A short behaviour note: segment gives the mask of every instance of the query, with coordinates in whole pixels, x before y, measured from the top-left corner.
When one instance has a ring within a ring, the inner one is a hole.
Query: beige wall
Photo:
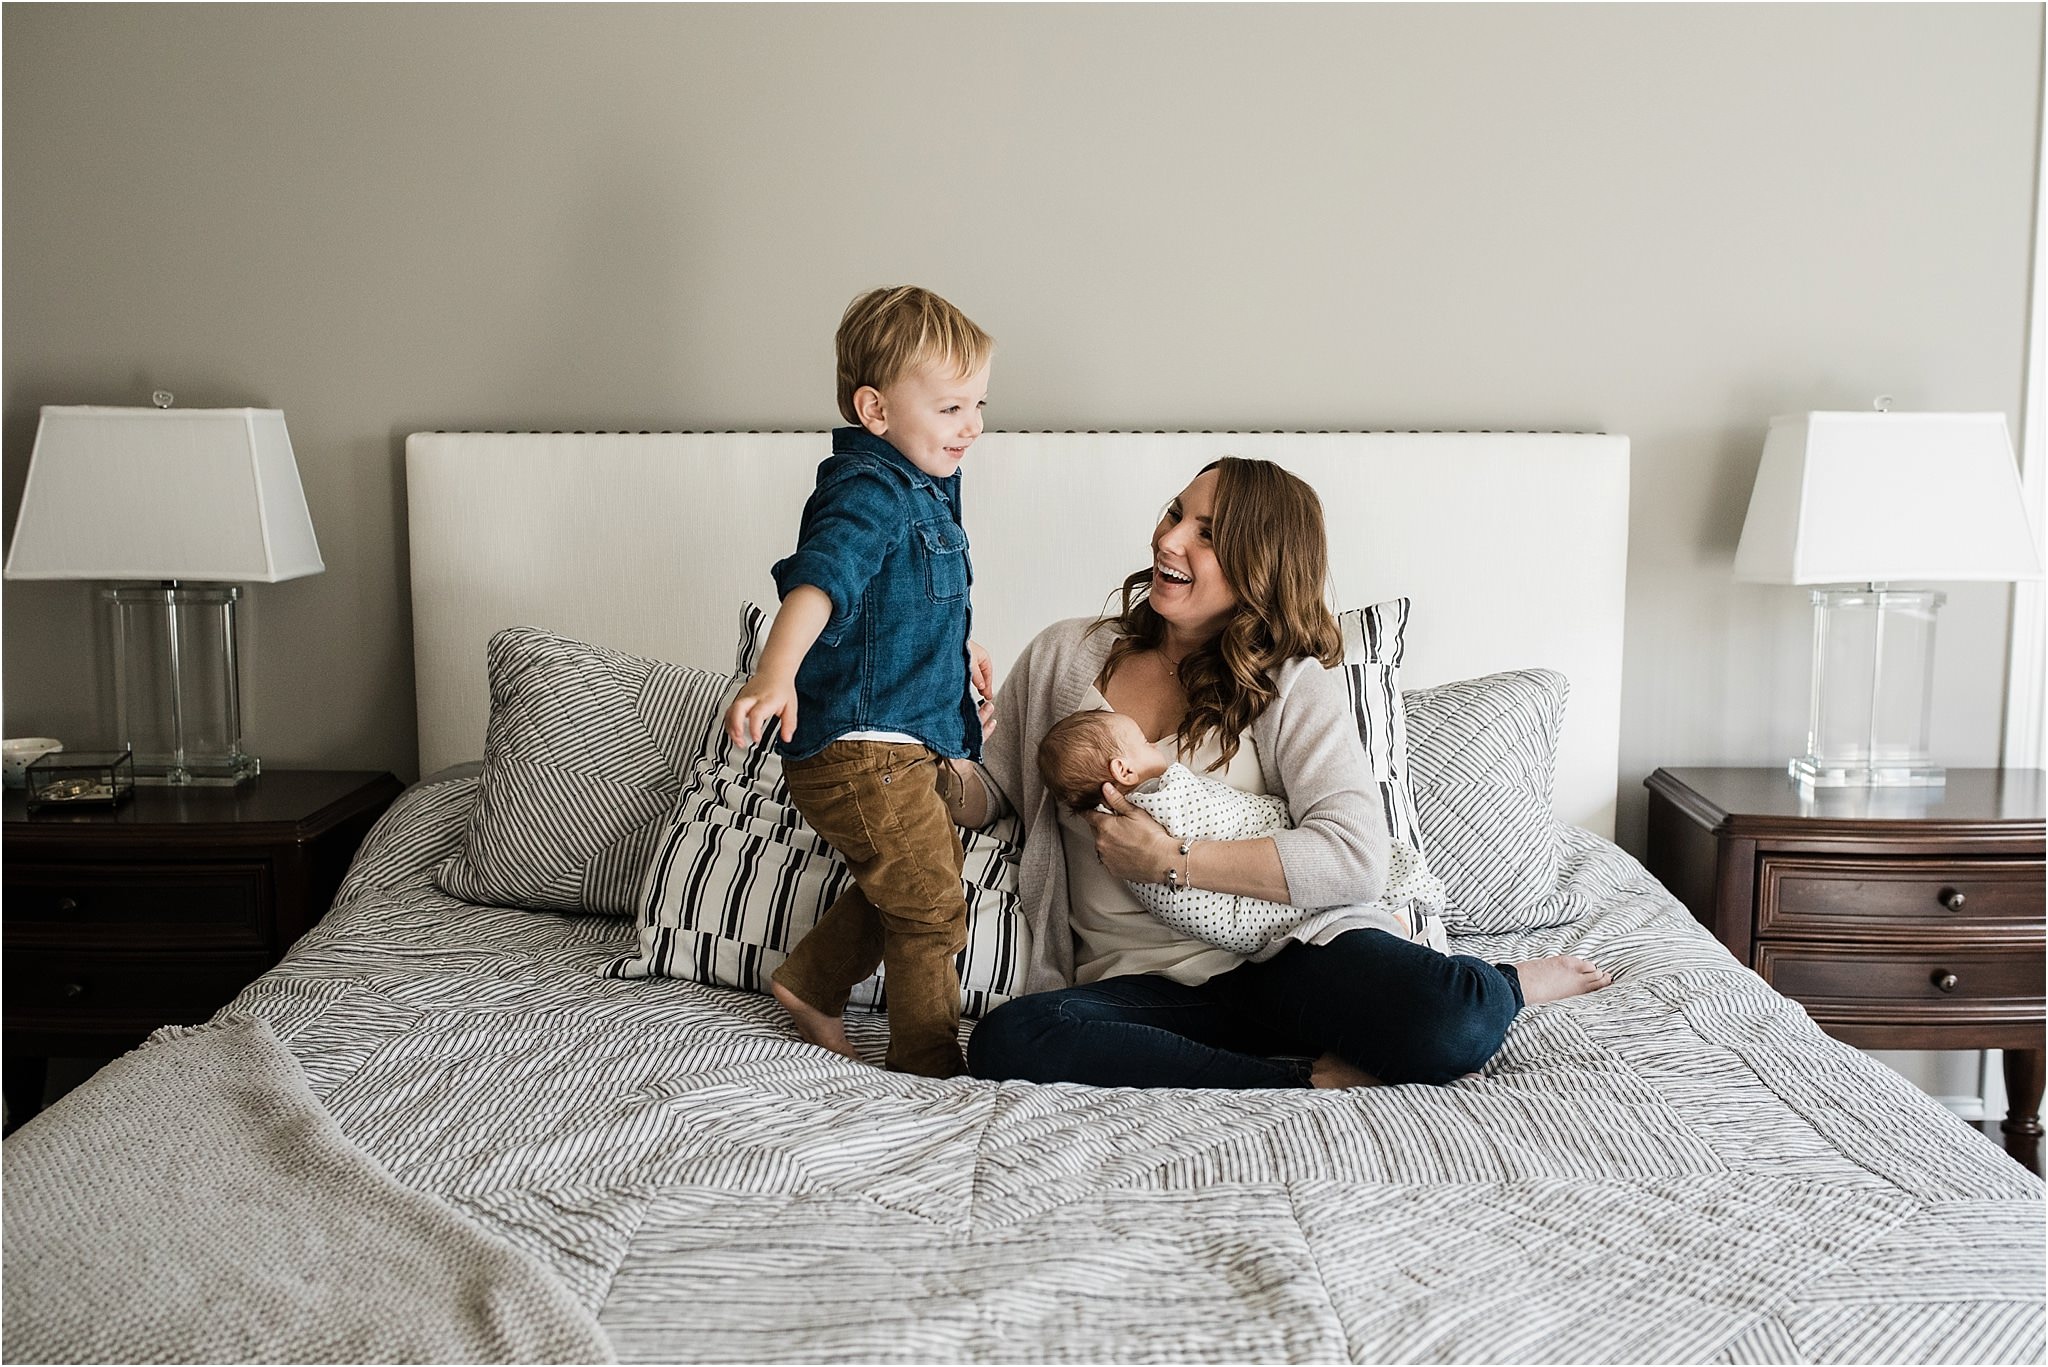
[[[950,295],[1001,339],[991,422],[1008,427],[1571,428],[1627,433],[1635,442],[1620,837],[1640,849],[1643,776],[1657,764],[1779,762],[1802,744],[1809,627],[1797,590],[1734,585],[1728,571],[1768,417],[1896,395],[1900,407],[2004,410],[2018,430],[2042,33],[2041,5],[1675,6],[140,6],[7,6],[4,22],[4,509],[10,537],[40,404],[141,403],[159,386],[187,405],[274,405],[286,411],[329,570],[317,578],[251,590],[248,740],[269,763],[414,767],[401,441],[417,428],[817,427],[832,423],[829,336],[845,300],[872,283],[917,280]],[[5,586],[5,733],[105,733],[84,587]],[[1935,744],[1954,765],[1997,760],[2008,589],[1957,586],[1943,624]]]

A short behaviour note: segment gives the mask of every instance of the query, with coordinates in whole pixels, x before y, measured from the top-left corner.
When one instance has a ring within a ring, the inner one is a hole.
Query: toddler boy
[[[961,517],[959,465],[982,430],[993,340],[958,309],[924,288],[897,287],[868,291],[849,304],[836,336],[838,403],[850,426],[837,428],[803,513],[795,552],[771,568],[782,600],[756,671],[727,710],[724,727],[736,744],[752,745],[778,717],[785,779],[797,812],[846,860],[854,880],[772,974],[771,990],[805,1040],[855,1058],[841,1019],[852,987],[884,967],[891,1029],[887,1067],[936,1078],[960,1074],[958,954],[967,935],[961,845],[952,815],[961,783],[949,760],[979,758],[985,724],[993,724],[993,680],[986,653],[969,639],[971,569]]]

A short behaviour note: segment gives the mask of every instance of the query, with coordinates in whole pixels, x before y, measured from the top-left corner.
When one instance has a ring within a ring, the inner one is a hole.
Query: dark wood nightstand
[[[2044,1013],[2044,776],[2041,770],[1948,770],[1944,787],[1802,790],[1780,768],[1657,769],[1648,779],[1648,867],[1740,961],[1806,1007],[1818,1025],[1845,1042],[1863,1049],[2002,1049],[2010,1111],[2000,1127],[2010,1152],[2038,1174],[2042,1124]]]
[[[4,804],[4,1028],[5,1092],[11,1126],[35,1114],[49,1057],[108,1058],[133,1047],[157,1026],[203,1022],[282,955],[328,908],[351,859],[370,827],[403,788],[390,773],[276,769],[237,787],[138,787],[132,800],[113,810],[28,813],[20,790],[6,792]]]

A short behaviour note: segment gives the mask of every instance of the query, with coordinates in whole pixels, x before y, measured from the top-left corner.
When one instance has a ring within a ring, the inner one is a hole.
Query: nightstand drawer
[[[1926,860],[1763,855],[1758,862],[1757,935],[1867,938],[1897,936],[1995,935],[2024,927],[2040,927],[2047,895],[2039,861],[1986,859]]]
[[[128,948],[244,947],[260,950],[269,946],[270,871],[267,864],[125,864],[101,867],[74,864],[10,862],[7,872],[5,935],[10,954],[17,947],[50,944]]]
[[[1757,972],[1777,990],[1800,1001],[1822,1025],[1885,1022],[1990,1021],[2041,1017],[2044,1001],[2044,952],[2039,941],[2021,947],[1913,950],[1886,953],[1852,945],[1759,943]]]
[[[191,1024],[206,1020],[270,965],[265,954],[190,955],[184,954],[100,956],[70,952],[9,949],[4,960],[5,1023],[9,1030],[144,1032],[164,1024]]]

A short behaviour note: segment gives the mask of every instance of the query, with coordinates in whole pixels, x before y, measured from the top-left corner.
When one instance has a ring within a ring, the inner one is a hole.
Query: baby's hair
[[[945,299],[916,285],[873,289],[856,297],[845,310],[835,340],[838,407],[848,423],[861,424],[852,396],[862,387],[884,388],[920,365],[947,366],[957,378],[974,374],[988,361],[995,346],[990,336]]]
[[[1084,710],[1069,715],[1050,727],[1036,752],[1040,773],[1061,802],[1074,812],[1088,812],[1101,805],[1103,784],[1109,780],[1109,762],[1118,752],[1113,724],[1117,714],[1108,710]]]

